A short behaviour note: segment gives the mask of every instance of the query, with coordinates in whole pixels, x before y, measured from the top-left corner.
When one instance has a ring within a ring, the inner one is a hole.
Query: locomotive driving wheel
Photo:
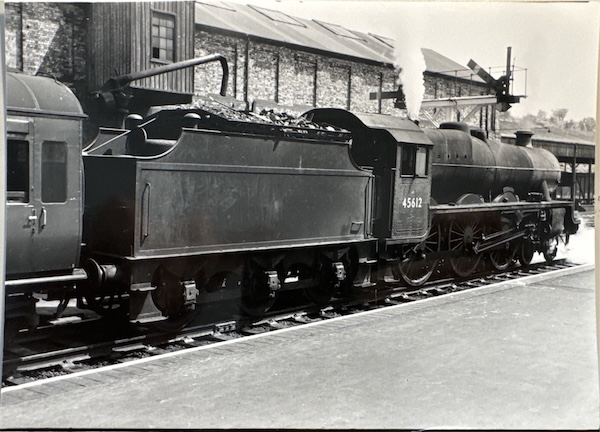
[[[516,248],[510,243],[506,243],[502,249],[497,249],[490,251],[489,256],[491,262],[495,269],[502,271],[507,269],[513,262],[514,257],[516,253]]]
[[[497,246],[489,251],[487,254],[494,269],[501,271],[505,270],[513,264],[518,247],[514,241],[508,241]],[[485,228],[486,237],[491,237],[497,235],[502,232],[512,229],[516,224],[513,217],[504,215],[502,215],[497,221],[491,221],[485,225],[486,229]],[[511,192],[505,192],[502,196],[502,202],[512,202],[516,200]],[[495,202],[499,200],[499,196],[495,201]]]
[[[420,286],[427,282],[437,267],[439,259],[427,260],[419,257],[411,256],[403,260],[391,270],[397,280],[399,275],[406,283],[412,286]],[[427,237],[423,245],[423,252],[426,254],[440,251],[441,240],[439,224],[433,224]]]
[[[483,229],[480,223],[474,217],[468,217],[463,219],[453,220],[449,226],[448,235],[448,241],[449,251],[460,254],[450,258],[451,267],[458,276],[463,277],[469,276],[477,267],[481,259],[481,254],[474,254],[473,247],[481,237]]]

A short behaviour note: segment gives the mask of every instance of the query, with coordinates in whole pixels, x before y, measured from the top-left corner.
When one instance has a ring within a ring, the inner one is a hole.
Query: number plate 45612
[[[411,197],[409,198],[404,198],[402,202],[403,209],[404,208],[422,208],[422,204],[423,200],[421,197]]]

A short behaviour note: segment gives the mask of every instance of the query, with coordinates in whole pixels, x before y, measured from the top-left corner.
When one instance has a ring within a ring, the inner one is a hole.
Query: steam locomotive
[[[129,82],[164,71],[164,67],[112,79],[95,97],[108,113],[117,115],[116,127],[102,127],[93,142],[83,148],[82,125],[86,118],[79,101],[66,86],[50,78],[7,73],[7,201],[6,323],[14,328],[35,327],[35,297],[61,300],[58,313],[75,297],[79,306],[107,315],[123,309],[132,323],[185,322],[201,305],[230,299],[246,313],[259,316],[271,308],[282,291],[301,290],[316,304],[327,304],[332,297],[372,290],[388,280],[402,281],[415,286],[425,283],[444,262],[459,276],[466,276],[477,270],[482,259],[501,270],[517,260],[528,265],[536,251],[553,260],[559,240],[578,231],[572,203],[551,199],[560,177],[560,168],[552,153],[531,147],[525,136],[515,145],[497,143],[459,123],[447,123],[439,129],[424,130],[408,119],[336,109],[314,108],[298,118],[288,119],[235,110],[214,99],[182,105],[146,107],[144,115],[130,114]],[[223,67],[223,83],[227,80],[226,62],[218,55],[167,68],[171,69],[220,60]]]

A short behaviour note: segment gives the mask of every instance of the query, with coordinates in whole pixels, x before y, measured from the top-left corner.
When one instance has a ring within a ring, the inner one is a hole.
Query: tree
[[[552,111],[552,114],[551,121],[556,124],[561,124],[563,123],[565,118],[568,111],[568,109],[564,108],[560,108],[562,109],[556,109]]]
[[[589,132],[593,132],[595,133],[596,126],[596,122],[595,118],[591,117],[587,117],[578,122],[578,127],[583,131]]]
[[[542,110],[539,110],[536,116],[536,121],[539,123],[545,123],[548,121],[548,117],[546,112]]]

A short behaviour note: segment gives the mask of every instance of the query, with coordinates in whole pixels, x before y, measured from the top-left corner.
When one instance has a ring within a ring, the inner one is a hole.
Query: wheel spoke
[[[421,260],[408,258],[399,263],[397,267],[399,272],[405,282],[412,286],[419,286],[424,284],[430,278],[437,266],[439,260]]]
[[[401,278],[408,284],[412,286],[419,286],[428,281],[438,266],[439,259],[421,259],[415,256],[409,256],[392,268],[392,272],[397,279]],[[441,248],[440,232],[438,223],[433,223],[429,233],[425,241],[424,248],[425,253],[432,253],[439,252]]]
[[[448,243],[449,249],[453,252],[460,252],[463,256],[455,256],[450,258],[450,262],[453,270],[458,276],[465,277],[471,274],[477,267],[481,259],[481,255],[472,255],[471,248],[476,239],[480,237],[483,230],[480,223],[473,219],[452,221],[448,231]]]
[[[510,245],[508,249],[500,250],[494,250],[490,252],[489,256],[492,263],[495,269],[500,270],[504,270],[508,268],[512,264],[514,256],[516,252],[515,248]]]

